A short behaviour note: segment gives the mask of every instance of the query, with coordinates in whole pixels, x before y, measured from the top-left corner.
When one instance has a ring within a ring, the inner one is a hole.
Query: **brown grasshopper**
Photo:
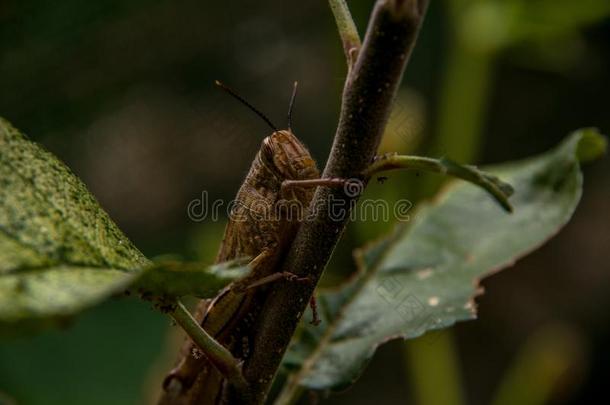
[[[310,204],[316,185],[341,186],[345,183],[338,179],[321,179],[315,162],[306,148],[291,131],[291,115],[297,88],[295,84],[289,106],[287,130],[278,130],[268,118],[228,87],[215,83],[243,103],[258,115],[273,129],[273,133],[264,139],[247,175],[237,194],[235,202],[216,261],[218,263],[242,257],[255,257],[249,264],[251,271],[247,277],[223,289],[213,300],[205,300],[200,303],[195,317],[202,327],[237,358],[243,360],[248,358],[255,325],[265,291],[258,287],[278,279],[298,279],[292,273],[278,272],[279,266],[298,229],[300,216]],[[164,383],[164,393],[160,403],[183,404],[214,404],[223,402],[223,392],[228,383],[223,375],[206,357],[195,344],[187,339],[182,350],[182,355],[176,366],[166,377]],[[294,207],[300,210],[294,218]],[[308,278],[298,278],[302,282]]]

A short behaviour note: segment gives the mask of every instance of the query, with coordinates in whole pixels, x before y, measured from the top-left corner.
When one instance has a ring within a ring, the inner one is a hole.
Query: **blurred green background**
[[[332,16],[325,1],[292,2],[270,1],[223,5],[219,2],[142,0],[65,1],[3,0],[0,4],[0,114],[63,159],[82,178],[117,223],[148,256],[175,253],[189,259],[213,260],[224,225],[222,220],[195,222],[187,217],[186,205],[206,191],[210,199],[232,199],[268,129],[264,123],[213,86],[215,78],[229,83],[282,127],[293,80],[301,83],[292,127],[322,165],[329,150],[339,110],[345,63]],[[464,162],[483,164],[517,159],[546,150],[579,126],[596,126],[607,133],[610,127],[610,3],[606,0],[441,0],[433,1],[402,86],[382,146],[382,150],[445,156]],[[487,294],[478,298],[480,319],[407,343],[397,340],[382,347],[361,379],[350,391],[329,397],[304,397],[303,404],[312,400],[340,404],[390,403],[441,404],[588,404],[607,392],[610,358],[610,293],[610,162],[606,159],[585,168],[585,192],[580,206],[571,223],[547,245],[513,267],[483,282]],[[155,398],[160,379],[175,357],[181,338],[165,317],[134,299],[119,299],[87,312],[67,329],[0,343],[0,403],[39,404],[146,404]],[[350,250],[391,227],[390,223],[352,223],[326,274],[328,284],[354,270]],[[439,178],[410,173],[392,176],[384,185],[373,184],[368,191],[371,196],[417,200],[432,196]],[[362,34],[374,1],[348,1]]]

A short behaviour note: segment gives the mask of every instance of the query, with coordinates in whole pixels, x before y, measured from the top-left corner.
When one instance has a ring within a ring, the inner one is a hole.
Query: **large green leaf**
[[[136,270],[148,265],[148,261],[119,230],[82,183],[62,162],[20,133],[7,122],[0,118],[0,334],[11,333],[16,330],[33,329],[62,320],[109,295],[125,288],[134,277]]]
[[[209,268],[198,264],[161,263],[153,264],[131,243],[112,221],[82,183],[62,162],[20,133],[0,117],[0,335],[23,333],[54,324],[61,324],[77,313],[111,295],[131,288],[147,298],[189,295],[208,297],[215,295],[218,290],[248,270],[244,266],[220,265]]]
[[[488,169],[515,187],[515,193],[511,199],[514,209],[514,214],[506,214],[490,201],[482,191],[464,183],[453,183],[432,203],[421,208],[409,224],[398,226],[392,235],[356,252],[360,273],[337,291],[322,293],[318,298],[322,321],[319,327],[306,326],[290,349],[283,365],[293,373],[281,399],[292,397],[293,391],[305,388],[320,390],[344,388],[355,381],[379,345],[393,338],[415,338],[429,330],[447,327],[458,321],[473,319],[476,315],[474,297],[482,292],[478,282],[481,278],[507,267],[548,240],[569,220],[581,196],[582,182],[579,160],[589,160],[597,157],[605,150],[605,139],[594,130],[586,129],[574,133],[555,149],[536,158]]]

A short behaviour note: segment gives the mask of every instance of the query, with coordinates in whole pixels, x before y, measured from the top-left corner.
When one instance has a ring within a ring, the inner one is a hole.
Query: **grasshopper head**
[[[261,157],[267,166],[276,173],[279,178],[287,180],[295,180],[314,179],[319,177],[319,173],[315,162],[306,148],[290,130],[280,130],[274,132],[263,140],[261,150]]]

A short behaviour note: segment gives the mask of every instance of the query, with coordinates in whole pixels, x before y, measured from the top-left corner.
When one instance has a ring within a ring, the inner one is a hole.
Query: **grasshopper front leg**
[[[300,277],[290,272],[277,272],[263,276],[260,275],[262,269],[267,269],[267,261],[272,259],[276,253],[271,249],[264,249],[261,253],[254,258],[248,265],[251,270],[249,275],[231,285],[231,290],[238,293],[242,293],[248,290],[280,280],[307,282],[311,281],[309,277]]]

